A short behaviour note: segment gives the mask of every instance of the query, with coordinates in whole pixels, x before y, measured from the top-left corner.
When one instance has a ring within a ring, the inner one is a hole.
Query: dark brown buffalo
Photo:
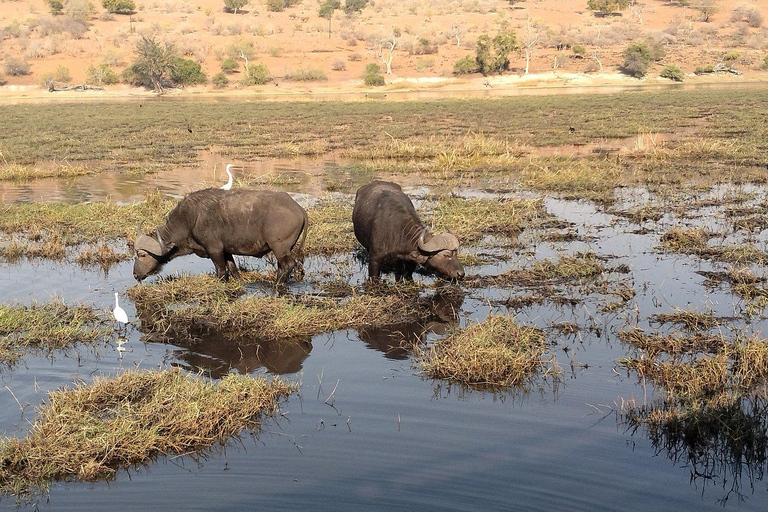
[[[463,268],[458,259],[459,242],[451,233],[433,234],[422,223],[411,201],[397,184],[383,181],[375,181],[362,187],[357,191],[353,213],[353,222],[355,235],[359,242],[367,249],[369,258],[369,276],[373,279],[378,279],[382,271],[395,271],[396,280],[411,279],[416,266],[420,264],[444,277],[451,279],[461,279],[465,276]]]
[[[296,264],[292,251],[303,232],[299,252],[303,245],[307,227],[307,215],[303,208],[284,192],[256,190],[236,190],[206,189],[189,194],[181,200],[168,216],[166,224],[157,228],[151,235],[139,234],[134,245],[136,256],[133,273],[136,279],[141,281],[148,275],[158,272],[166,262],[179,256],[193,254],[213,260],[218,278],[223,279],[239,274],[232,255],[244,255],[262,257],[271,251],[278,261],[278,283],[285,283]]]

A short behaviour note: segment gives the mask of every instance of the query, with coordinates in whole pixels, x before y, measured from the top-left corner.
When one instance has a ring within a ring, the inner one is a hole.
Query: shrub
[[[511,31],[500,31],[492,40],[486,33],[478,37],[476,49],[476,61],[479,69],[484,75],[494,73],[501,73],[509,69],[509,53],[517,49],[518,46],[515,34]]]
[[[248,4],[249,0],[224,0],[225,8],[225,12],[232,12],[235,14],[244,7]],[[282,4],[282,0],[281,1]]]
[[[0,86],[6,85],[7,83],[7,81],[5,77],[1,72],[0,75]]]
[[[327,76],[321,69],[315,68],[298,68],[300,69],[286,71],[284,78],[289,80],[298,81],[327,81]]]
[[[346,0],[344,7],[344,12],[348,14],[361,11],[368,3],[368,0]]]
[[[348,58],[349,61],[353,62],[357,62],[362,60],[362,56],[359,53],[355,52],[351,54],[350,54]]]
[[[239,62],[233,58],[230,57],[221,62],[221,69],[223,73],[230,74],[234,73],[239,70],[240,66]]]
[[[466,55],[454,63],[453,74],[459,75],[475,73],[479,71],[479,67],[475,58],[470,55]]]
[[[579,45],[577,44],[572,46],[572,50],[574,55],[578,58],[583,58],[586,54],[586,49],[583,45]]]
[[[247,70],[245,76],[241,82],[245,85],[262,85],[267,83],[272,79],[267,68],[264,64],[256,64],[250,66]]]
[[[110,85],[118,82],[118,75],[106,64],[102,64],[97,67],[95,66],[89,66],[86,73],[86,83],[97,85]]]
[[[723,61],[729,63],[733,63],[739,59],[741,55],[740,52],[734,50],[727,53],[723,56]]]
[[[56,15],[61,14],[64,8],[64,3],[60,0],[48,0],[48,3],[51,14]]]
[[[30,67],[29,63],[25,60],[20,58],[12,57],[5,61],[4,69],[6,74],[12,76],[21,76],[30,74]]]
[[[381,66],[376,63],[370,63],[366,65],[365,70],[365,75],[378,74],[380,74],[381,70]]]
[[[300,2],[302,0],[267,0],[266,3],[267,9],[274,12],[279,12]]]
[[[714,72],[714,65],[710,64],[711,65],[701,66],[697,66],[694,72],[696,75],[710,73]]]
[[[429,39],[425,38],[420,38],[416,45],[412,46],[409,50],[409,54],[414,55],[422,55],[435,54],[438,52],[438,48],[436,44],[432,44]]]
[[[342,71],[346,69],[346,64],[344,60],[340,58],[335,58],[337,59],[334,59],[331,65],[332,70],[337,71]]]
[[[224,88],[229,84],[229,80],[224,72],[220,72],[215,74],[212,78],[212,83],[215,88]]]
[[[660,74],[661,78],[666,78],[675,81],[682,82],[684,78],[684,74],[682,70],[679,66],[673,64],[665,66]]]
[[[659,58],[652,48],[645,42],[633,42],[628,45],[624,52],[624,60],[623,71],[631,76],[638,78],[645,76],[649,65],[655,60]]]
[[[66,10],[69,17],[79,21],[89,21],[95,12],[94,4],[88,0],[66,0]]]
[[[768,55],[766,56],[765,56],[762,62],[762,68],[764,69],[768,69]]]
[[[200,64],[192,60],[179,57],[173,59],[171,70],[171,80],[176,84],[183,86],[199,84],[205,83],[208,80],[205,74],[202,70]]]
[[[68,82],[72,79],[69,71],[67,67],[60,65],[54,71],[43,74],[40,82],[42,86],[47,86],[51,82]]]
[[[102,5],[107,11],[111,13],[124,14],[129,14],[135,12],[135,2],[132,0],[102,0]]]
[[[157,93],[161,93],[165,87],[174,84],[171,76],[177,56],[173,46],[167,44],[161,45],[151,37],[143,36],[136,46],[137,60],[123,72],[123,79],[129,84],[154,88]]]
[[[587,5],[588,9],[602,13],[607,13],[619,11],[627,9],[630,4],[630,0],[588,0]]]
[[[370,86],[381,86],[385,85],[385,80],[383,75],[377,74],[367,74],[364,78],[365,85]]]

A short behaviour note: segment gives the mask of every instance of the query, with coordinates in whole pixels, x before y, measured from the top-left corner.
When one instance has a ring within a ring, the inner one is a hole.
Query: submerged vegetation
[[[64,389],[50,393],[48,403],[39,408],[38,416],[25,439],[5,438],[0,444],[0,493],[22,495],[38,490],[45,491],[52,482],[66,480],[94,481],[114,478],[118,470],[148,463],[160,456],[200,453],[227,442],[229,438],[239,436],[244,429],[259,430],[262,417],[276,413],[278,403],[296,390],[296,386],[279,380],[229,375],[216,384],[174,370],[155,372],[126,371],[114,378],[95,378],[92,384],[81,383],[70,389]]]

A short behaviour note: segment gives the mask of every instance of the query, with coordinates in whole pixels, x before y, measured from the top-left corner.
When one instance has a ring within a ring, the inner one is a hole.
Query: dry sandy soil
[[[691,6],[708,0],[689,0],[689,7],[679,0],[637,0],[634,6],[617,15],[600,17],[586,8],[587,0],[526,0],[511,4],[505,0],[373,0],[359,13],[347,16],[340,10],[334,13],[330,38],[327,21],[318,15],[319,0],[305,0],[280,12],[270,12],[261,0],[252,0],[240,14],[224,12],[223,0],[137,0],[134,15],[110,15],[97,2],[85,32],[76,39],[68,29],[69,15],[52,16],[46,0],[0,0],[0,73],[6,84],[0,88],[0,96],[50,94],[41,87],[44,75],[63,65],[68,69],[73,84],[85,83],[88,66],[107,64],[118,73],[135,60],[134,45],[144,34],[172,44],[181,54],[199,62],[209,77],[221,70],[221,62],[231,46],[249,42],[257,49],[251,63],[264,63],[276,80],[270,84],[246,88],[237,85],[241,72],[230,75],[229,93],[251,94],[290,91],[294,93],[367,90],[361,80],[366,63],[382,63],[377,42],[395,33],[399,34],[385,90],[453,88],[457,90],[524,85],[583,84],[637,81],[619,74],[623,49],[632,41],[650,38],[663,43],[667,55],[650,69],[645,81],[660,81],[658,75],[665,64],[677,64],[688,74],[697,67],[718,63],[728,52],[739,52],[733,66],[744,73],[741,77],[721,76],[717,80],[765,80],[768,75],[763,69],[768,50],[768,2],[716,1],[717,11],[705,22],[701,10]],[[512,68],[506,75],[487,78],[477,75],[455,77],[452,69],[457,59],[473,54],[478,35],[495,35],[504,26],[512,27],[522,45],[531,45],[530,74],[525,75],[525,52],[512,54]],[[320,69],[328,80],[298,83],[284,78],[299,69]],[[30,75],[10,76],[4,65],[13,57],[29,62]],[[136,90],[120,84],[107,87],[106,95],[142,94]],[[433,52],[419,55],[414,50],[424,38]],[[587,54],[579,56],[572,51],[575,45],[583,45]],[[213,90],[209,85],[191,88],[193,92]],[[713,80],[689,75],[686,80]]]

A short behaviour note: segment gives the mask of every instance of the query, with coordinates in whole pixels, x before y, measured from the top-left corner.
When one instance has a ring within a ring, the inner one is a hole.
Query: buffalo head
[[[463,279],[465,275],[463,267],[458,259],[459,241],[455,236],[449,233],[443,233],[434,235],[425,230],[421,235],[417,245],[419,253],[418,261],[422,264],[441,275],[450,279]]]
[[[166,257],[171,250],[172,246],[167,246],[163,241],[160,234],[160,230],[156,228],[155,237],[148,235],[139,233],[134,243],[134,248],[136,253],[136,257],[134,262],[133,275],[137,281],[141,281],[149,275],[159,272],[166,261]]]

